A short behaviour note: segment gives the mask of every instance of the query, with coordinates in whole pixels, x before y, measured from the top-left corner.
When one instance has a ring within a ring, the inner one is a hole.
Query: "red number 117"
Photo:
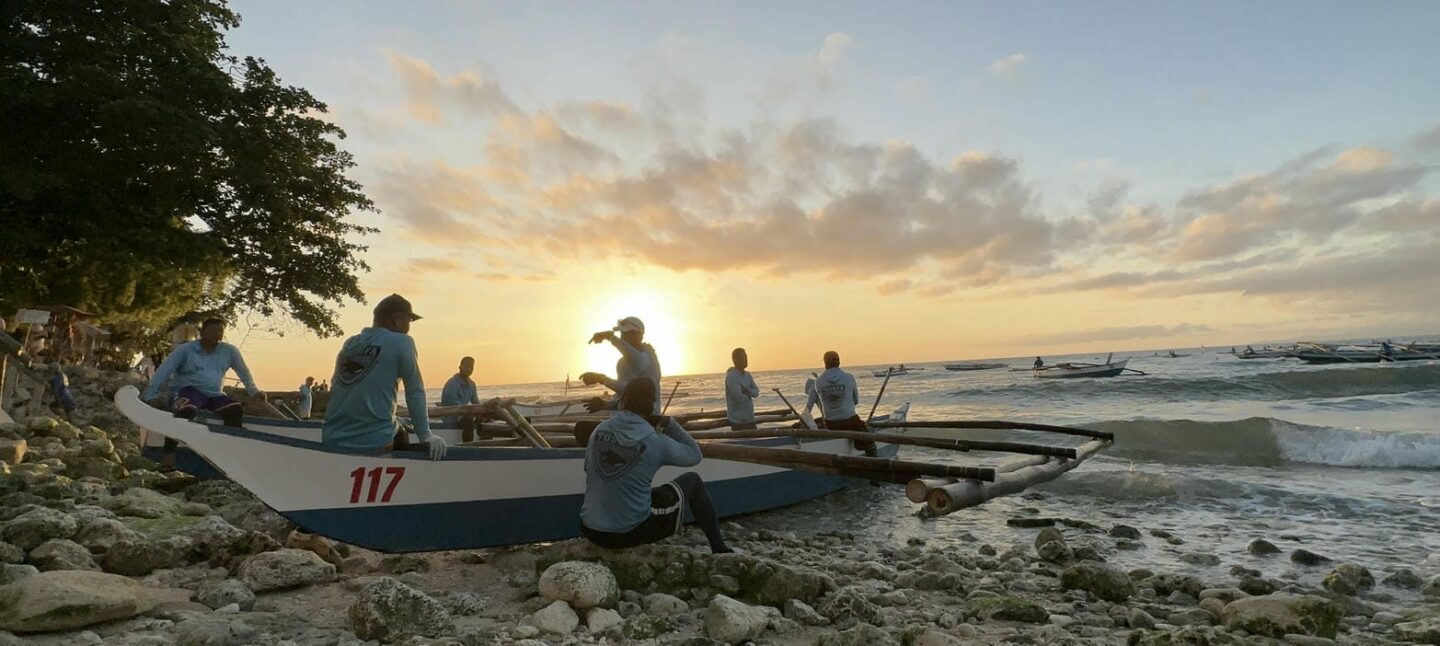
[[[376,502],[379,496],[379,502],[389,502],[397,486],[405,474],[405,467],[375,467],[368,470],[369,484],[365,502],[372,503]],[[361,494],[367,472],[363,466],[349,472],[353,482],[350,498],[350,503],[354,504],[360,502]],[[382,473],[392,476],[381,497],[379,495],[379,487]]]

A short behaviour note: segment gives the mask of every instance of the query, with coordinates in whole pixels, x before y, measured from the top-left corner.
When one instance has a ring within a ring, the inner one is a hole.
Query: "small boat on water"
[[[1294,348],[1273,348],[1267,345],[1258,350],[1248,345],[1244,351],[1236,351],[1232,348],[1230,353],[1240,359],[1266,359],[1289,358],[1294,356]]]
[[[920,368],[908,367],[901,363],[898,367],[891,367],[887,369],[872,369],[872,376],[879,378],[883,378],[889,376],[898,376],[905,375],[911,372],[915,372],[924,371],[924,368]]]
[[[1007,368],[1009,364],[999,363],[985,363],[959,362],[961,363],[944,364],[945,369],[951,371],[975,371]]]
[[[1440,359],[1440,348],[1432,349],[1428,346],[1413,344],[1402,346],[1386,342],[1373,345],[1341,345],[1335,346],[1317,343],[1299,343],[1291,355],[1307,363],[1316,364],[1361,363],[1373,363]]]
[[[1032,370],[1036,378],[1089,378],[1112,377],[1118,376],[1127,370],[1128,358],[1117,362],[1108,362],[1101,364],[1077,363],[1064,363],[1044,366]]]

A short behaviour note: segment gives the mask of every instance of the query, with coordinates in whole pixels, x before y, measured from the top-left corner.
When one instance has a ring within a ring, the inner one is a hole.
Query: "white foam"
[[[1440,468],[1440,435],[1414,432],[1397,432],[1305,426],[1278,420],[1271,420],[1272,428],[1283,457],[1290,462],[1335,466],[1395,468]]]

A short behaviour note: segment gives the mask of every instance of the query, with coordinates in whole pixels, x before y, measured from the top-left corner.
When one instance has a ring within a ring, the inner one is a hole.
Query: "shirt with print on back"
[[[322,431],[322,441],[327,446],[351,449],[378,450],[393,442],[398,422],[396,418],[398,383],[402,382],[415,433],[424,442],[430,435],[423,381],[418,368],[418,353],[412,337],[383,328],[371,327],[346,340],[337,358]]]
[[[703,456],[697,443],[673,418],[664,418],[664,434],[658,432],[646,418],[629,411],[621,410],[597,426],[588,443],[585,456],[586,487],[581,513],[582,523],[590,529],[614,533],[628,532],[650,516],[651,488],[656,471],[667,465],[686,467],[699,464]]]

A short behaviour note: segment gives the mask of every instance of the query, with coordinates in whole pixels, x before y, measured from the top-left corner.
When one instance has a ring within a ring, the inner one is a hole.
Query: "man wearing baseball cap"
[[[332,389],[322,430],[322,441],[326,446],[372,451],[387,451],[395,448],[399,421],[396,417],[397,383],[403,381],[407,405],[416,435],[427,444],[431,459],[440,460],[447,450],[444,440],[430,432],[424,385],[418,366],[418,355],[414,340],[408,334],[411,322],[422,318],[413,312],[410,302],[396,293],[379,301],[374,309],[373,326],[346,340],[337,357]]]
[[[582,373],[581,380],[586,384],[602,383],[617,395],[609,402],[597,397],[587,404],[587,409],[593,411],[608,408],[617,409],[621,397],[630,381],[639,378],[649,378],[659,385],[661,377],[661,370],[654,348],[643,341],[645,326],[639,318],[631,316],[620,320],[613,329],[595,333],[588,343],[600,343],[609,340],[622,354],[616,365],[617,376],[614,380],[605,375],[591,372]],[[655,388],[655,407],[652,414],[660,414],[662,409],[659,388]]]

